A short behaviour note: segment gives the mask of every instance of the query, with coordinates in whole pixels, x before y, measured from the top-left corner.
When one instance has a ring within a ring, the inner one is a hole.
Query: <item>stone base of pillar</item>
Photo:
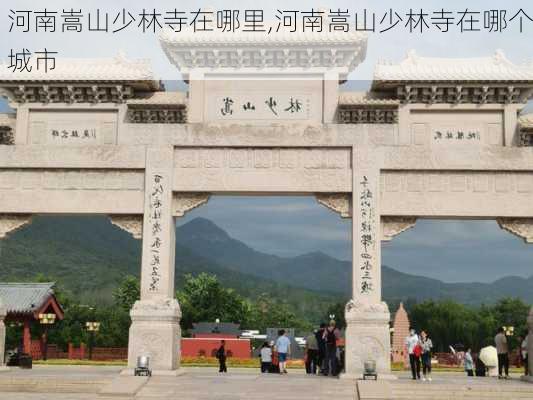
[[[346,304],[345,312],[346,324],[347,324],[345,340],[346,340],[345,365],[345,378],[361,378],[363,374],[365,361],[374,361],[376,364],[378,379],[395,379],[391,372],[390,349],[390,331],[389,327],[390,315],[387,304],[383,302],[379,303],[368,303],[352,300]]]
[[[141,356],[148,356],[150,360],[150,367],[155,375],[174,375],[180,366],[181,348],[181,331],[179,323],[181,318],[181,311],[177,300],[173,299],[165,300],[147,300],[137,301],[130,313],[132,322],[129,332],[128,365],[128,370],[133,371],[137,364],[137,358]]]
[[[521,380],[526,382],[533,383],[533,376],[527,375],[526,377],[525,375],[520,377]]]

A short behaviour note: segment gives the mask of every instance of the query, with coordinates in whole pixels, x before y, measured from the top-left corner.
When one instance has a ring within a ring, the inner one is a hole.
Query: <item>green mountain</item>
[[[239,241],[232,238],[223,230],[207,219],[197,218],[179,227],[177,233],[177,240],[179,244],[208,259],[215,260],[232,270],[256,276],[260,276],[279,281],[288,282],[293,286],[318,291],[326,291],[340,294],[347,299],[351,291],[351,262],[339,260],[320,252],[309,253],[296,257],[279,257],[259,252]],[[491,283],[447,283],[434,279],[403,273],[386,266],[382,266],[382,279],[383,297],[393,304],[408,298],[418,301],[429,299],[453,299],[461,303],[475,305],[492,303],[503,297],[513,296],[522,298],[525,302],[533,303],[533,277],[526,279],[519,277],[507,277]]]
[[[78,217],[36,216],[31,223],[0,242],[0,281],[25,281],[34,279],[39,273],[53,280],[84,302],[91,303],[108,303],[112,301],[112,292],[125,275],[139,275],[141,262],[141,242],[133,238],[130,234],[111,224],[106,217]],[[267,273],[263,278],[236,271],[196,253],[176,241],[176,285],[178,289],[186,273],[196,274],[203,272],[215,274],[224,285],[236,289],[241,295],[253,299],[263,293],[267,293],[276,298],[285,299],[297,314],[316,319],[323,315],[327,307],[338,299],[338,295],[299,288],[295,288],[268,278]],[[177,235],[181,237],[183,233],[178,229]]]
[[[176,283],[178,288],[183,279],[184,274],[206,272],[215,274],[225,286],[234,288],[245,297],[254,298],[263,293],[286,300],[298,314],[319,317],[331,303],[347,299],[351,291],[351,264],[318,252],[306,254],[296,257],[280,257],[260,252],[233,238],[209,220],[197,218],[177,228],[176,241]],[[111,300],[111,292],[126,274],[138,275],[140,270],[141,251],[140,242],[108,221],[106,217],[73,217],[39,216],[34,218],[33,223],[14,233],[0,243],[0,280],[33,280],[38,273],[53,279],[84,301],[91,302],[107,302]],[[384,298],[394,303],[408,298],[419,301],[430,298],[437,299],[449,298],[467,304],[491,303],[502,297],[517,296],[529,303],[533,303],[533,278],[508,277],[490,284],[478,283],[451,284],[428,278],[402,273],[385,266],[382,271]]]

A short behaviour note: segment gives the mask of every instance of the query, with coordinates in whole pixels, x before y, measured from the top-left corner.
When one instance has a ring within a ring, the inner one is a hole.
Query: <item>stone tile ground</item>
[[[221,375],[213,368],[186,368],[184,375],[177,377],[154,377],[134,395],[135,400],[169,399],[206,400],[267,400],[319,400],[323,399],[348,400],[366,400],[358,398],[355,382],[349,380],[307,376],[301,371],[291,371],[288,376],[270,375],[261,375],[258,371],[249,369],[233,369],[226,375]],[[31,371],[15,369],[0,375],[0,399],[19,400],[107,400],[111,397],[103,397],[98,394],[101,388],[110,383],[119,376],[120,367],[54,367],[37,366]],[[435,373],[433,382],[412,382],[407,373],[398,373],[398,379],[390,383],[393,399],[471,400],[482,399],[514,400],[519,399],[533,399],[533,385],[521,382],[516,375],[511,381],[499,381],[493,378],[468,378],[458,373]],[[118,397],[124,399],[133,397]]]

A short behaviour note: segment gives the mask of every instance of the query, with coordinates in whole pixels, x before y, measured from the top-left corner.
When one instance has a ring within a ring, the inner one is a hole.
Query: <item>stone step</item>
[[[109,382],[106,380],[68,379],[51,377],[29,378],[0,378],[0,392],[38,392],[61,393],[97,393],[104,384]]]
[[[478,399],[489,400],[494,399],[503,400],[526,399],[533,399],[533,386],[523,385],[510,385],[506,387],[505,385],[488,385],[478,384],[471,386],[465,386],[445,384],[438,384],[434,385],[430,384],[392,384],[392,399],[426,399],[430,398],[433,400],[453,400],[464,399],[473,400]]]

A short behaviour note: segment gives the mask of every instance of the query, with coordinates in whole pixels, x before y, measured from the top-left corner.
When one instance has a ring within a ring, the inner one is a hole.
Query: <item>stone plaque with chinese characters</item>
[[[262,94],[254,93],[228,93],[226,94],[218,94],[208,99],[210,115],[210,119],[222,121],[227,120],[266,120],[270,121],[283,120],[310,120],[312,95],[308,93],[295,93],[291,94],[287,93],[266,93]]]
[[[29,124],[29,140],[31,144],[61,145],[78,146],[116,144],[117,136],[117,114],[112,112],[75,111],[69,112],[38,111],[30,113]]]

